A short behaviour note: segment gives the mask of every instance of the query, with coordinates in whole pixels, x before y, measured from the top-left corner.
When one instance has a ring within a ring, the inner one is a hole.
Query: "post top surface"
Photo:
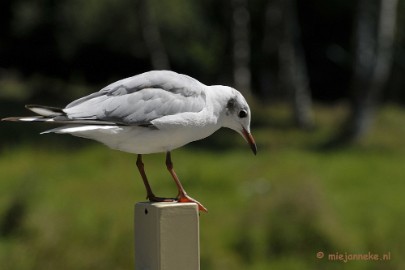
[[[192,208],[197,207],[198,209],[198,205],[195,203],[187,203],[169,202],[139,202],[135,204],[138,205],[147,206],[151,207],[160,208],[179,208],[177,207],[184,208]]]

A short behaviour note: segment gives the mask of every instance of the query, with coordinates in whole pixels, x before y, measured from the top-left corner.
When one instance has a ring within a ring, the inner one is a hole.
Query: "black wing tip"
[[[12,122],[17,121],[18,121],[19,117],[5,117],[7,118],[2,118],[1,121],[14,121]]]

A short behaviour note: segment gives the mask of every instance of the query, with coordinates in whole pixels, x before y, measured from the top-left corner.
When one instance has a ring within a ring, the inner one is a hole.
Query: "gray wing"
[[[128,125],[149,125],[151,121],[164,116],[177,114],[187,112],[200,112],[205,106],[205,100],[204,85],[198,81],[188,76],[169,71],[151,71],[145,73],[124,79],[111,84],[97,92],[72,102],[63,109],[69,119],[74,120],[93,120],[111,122]]]

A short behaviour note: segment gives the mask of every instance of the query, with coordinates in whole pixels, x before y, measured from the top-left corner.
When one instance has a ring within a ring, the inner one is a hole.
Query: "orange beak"
[[[256,156],[257,153],[257,147],[254,139],[251,133],[247,132],[245,128],[243,128],[242,131],[243,136],[247,142],[248,142],[251,149]]]

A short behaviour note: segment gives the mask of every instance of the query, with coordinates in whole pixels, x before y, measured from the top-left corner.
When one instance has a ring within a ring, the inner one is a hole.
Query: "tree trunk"
[[[288,91],[291,98],[295,124],[302,128],[309,129],[313,127],[312,102],[304,53],[300,39],[300,32],[297,14],[297,9],[295,0],[286,0],[282,2],[282,30],[281,40],[279,44],[279,59],[282,84]]]
[[[360,140],[369,130],[373,120],[379,97],[388,79],[391,70],[392,58],[394,47],[396,24],[398,0],[359,0],[358,5],[358,10],[354,35],[355,49],[354,70],[352,82],[352,94],[350,106],[350,114],[346,124],[337,142],[342,143],[350,143]]]
[[[248,0],[232,0],[232,13],[233,21],[232,19],[233,47],[233,74],[235,86],[236,88],[248,96],[251,95],[251,87],[250,50],[250,13],[248,7]]]
[[[141,25],[143,38],[150,57],[152,68],[159,70],[170,69],[169,59],[162,41],[154,10],[151,6],[150,1],[146,0],[138,0],[138,10],[139,10],[138,14],[140,18],[140,23]]]
[[[282,13],[282,0],[273,0],[267,2],[264,9],[264,18],[263,37],[260,48],[261,52],[261,57],[257,65],[259,67],[258,71],[258,88],[259,96],[265,99],[275,96],[275,93],[279,93],[280,85],[281,81],[278,76],[279,66],[279,45],[281,37]]]

